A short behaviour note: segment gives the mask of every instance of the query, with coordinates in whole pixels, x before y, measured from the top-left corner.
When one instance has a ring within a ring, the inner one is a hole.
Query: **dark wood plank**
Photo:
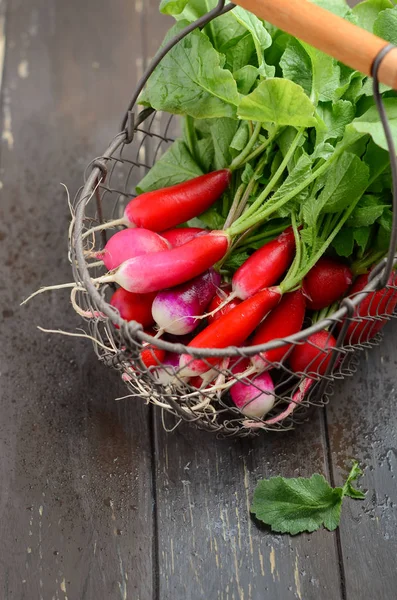
[[[118,378],[97,361],[89,341],[41,334],[35,325],[72,331],[83,324],[71,310],[67,293],[50,293],[19,309],[19,302],[40,285],[70,281],[71,273],[66,256],[69,213],[61,181],[74,193],[81,183],[83,170],[88,161],[102,152],[116,131],[136,78],[135,57],[142,55],[141,17],[134,2],[98,0],[94,1],[12,0],[8,8],[6,69],[3,81],[3,114],[1,156],[0,246],[1,384],[0,463],[0,534],[2,545],[0,564],[0,598],[5,599],[146,599],[152,598],[152,508],[151,457],[147,407],[135,402],[114,402],[114,398],[127,393]]]
[[[397,575],[395,559],[397,548],[396,513],[397,491],[397,451],[395,410],[396,404],[396,348],[397,322],[386,325],[384,340],[379,347],[363,355],[360,366],[354,377],[341,383],[327,410],[333,467],[336,481],[340,483],[353,458],[357,458],[366,473],[359,485],[368,491],[365,502],[347,501],[343,509],[340,531],[346,583],[346,597],[366,600],[394,598],[397,584]]]
[[[295,432],[262,437],[253,441],[221,441],[207,433],[182,426],[172,434],[165,433],[158,417],[156,421],[157,463],[156,483],[160,586],[160,597],[164,600],[179,598],[194,600],[205,598],[228,600],[260,600],[264,598],[287,600],[291,598],[331,600],[342,598],[335,535],[324,531],[292,538],[272,534],[256,525],[248,514],[254,486],[260,478],[274,475],[295,476],[309,476],[314,472],[327,472],[321,419],[318,415]]]

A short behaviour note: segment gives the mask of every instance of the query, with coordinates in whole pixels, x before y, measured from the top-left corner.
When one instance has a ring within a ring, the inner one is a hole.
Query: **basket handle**
[[[244,8],[281,29],[337,59],[348,66],[370,76],[374,60],[381,50],[387,45],[386,41],[338,16],[306,0],[234,0],[234,3]],[[384,57],[378,71],[379,81],[397,90],[397,46]]]

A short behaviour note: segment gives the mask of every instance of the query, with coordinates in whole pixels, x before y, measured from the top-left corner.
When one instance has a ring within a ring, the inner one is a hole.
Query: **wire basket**
[[[384,259],[372,270],[369,283],[363,291],[342,301],[334,314],[314,324],[307,320],[302,331],[287,338],[274,340],[260,346],[218,349],[193,349],[173,340],[157,339],[145,333],[139,323],[124,321],[108,302],[113,284],[98,287],[91,279],[104,273],[103,269],[88,259],[90,251],[102,249],[107,240],[104,230],[93,238],[83,238],[83,233],[92,226],[122,215],[126,203],[134,196],[137,183],[178,134],[178,118],[151,109],[137,110],[137,99],[151,73],[168,51],[194,28],[202,26],[235,6],[221,1],[215,9],[183,30],[158,53],[138,85],[122,125],[122,129],[102,155],[91,162],[85,171],[85,183],[76,196],[70,234],[70,259],[76,284],[72,297],[74,307],[86,321],[98,358],[108,366],[118,370],[128,389],[127,397],[137,397],[158,406],[163,412],[163,424],[166,413],[174,416],[170,427],[174,427],[182,421],[188,421],[203,429],[214,432],[221,436],[252,436],[261,431],[286,430],[305,419],[310,407],[326,405],[332,392],[334,381],[355,374],[358,362],[358,351],[377,345],[382,335],[367,335],[372,328],[390,318],[387,302],[382,302],[382,313],[369,317],[354,317],[355,309],[371,291],[385,288],[395,261],[397,221],[396,214],[396,164],[393,143],[379,92],[377,73],[382,59],[391,47],[387,46],[377,57],[373,66],[374,94],[389,146],[393,179],[393,229],[388,257]],[[233,384],[256,386],[259,395],[261,391],[259,380],[239,374],[247,358],[285,345],[289,349],[281,363],[269,364],[274,382],[274,406],[264,418],[243,414],[231,401],[229,390]],[[295,373],[288,367],[288,355],[296,345],[305,343],[310,335],[326,330],[338,340],[330,353],[323,356],[328,365],[324,375],[318,375],[318,363],[313,372]],[[209,373],[204,382],[188,380],[175,366],[164,364],[155,359],[152,366],[145,367],[140,354],[146,348],[156,357],[155,348],[163,351],[190,355],[192,359],[199,358],[207,361]],[[351,322],[361,327],[365,319],[365,341],[353,344],[345,336]]]

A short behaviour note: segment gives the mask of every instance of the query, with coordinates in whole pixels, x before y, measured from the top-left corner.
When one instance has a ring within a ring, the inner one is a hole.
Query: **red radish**
[[[227,302],[227,296],[232,293],[232,289],[230,285],[228,285],[219,289],[211,302],[208,308],[208,322],[211,323],[217,320],[222,316],[226,314],[241,303],[241,300],[237,298],[233,299],[229,302]],[[224,305],[221,309],[217,310],[222,304]]]
[[[120,287],[112,296],[109,304],[119,311],[121,317],[127,321],[135,321],[139,323],[144,327],[149,327],[154,324],[154,320],[152,316],[152,305],[156,296],[156,292],[145,294],[138,294],[127,291]]]
[[[140,359],[146,368],[150,369],[149,368],[157,366],[161,366],[163,362],[166,355],[166,352],[153,344],[147,342],[143,342],[143,347],[140,353]],[[149,335],[153,335],[153,330],[149,330],[144,332]]]
[[[291,264],[294,258],[295,246],[294,234],[292,228],[288,228],[282,234],[253,253],[239,268],[234,275],[232,280],[232,284],[234,295],[243,300],[253,295],[259,291],[270,286],[275,285]]]
[[[261,418],[273,408],[275,400],[274,393],[274,385],[269,373],[263,373],[255,376],[243,377],[234,383],[230,389],[230,395],[234,403],[244,415]],[[233,375],[244,372],[249,364],[249,360],[242,360],[232,370]]]
[[[159,190],[144,193],[131,201],[127,206],[124,213],[124,217],[129,226],[143,227],[158,232],[164,231],[199,215],[208,209],[223,193],[230,183],[231,173],[228,168],[203,175],[182,183]]]
[[[162,291],[157,294],[152,306],[152,314],[155,321],[161,330],[177,335],[184,335],[190,333],[196,328],[200,321],[197,317],[202,315],[213,297],[221,281],[220,275],[211,268],[211,269],[189,281],[171,289]]]
[[[250,344],[255,345],[263,344],[278,338],[285,338],[301,330],[305,314],[306,302],[302,290],[297,291],[285,294],[280,303],[266,318],[261,324],[257,330]],[[252,362],[258,371],[260,371],[267,367],[269,363],[281,362],[292,345],[288,344],[276,349],[266,351],[252,357]]]
[[[207,230],[200,228],[194,228],[184,227],[182,228],[178,228],[170,229],[161,233],[161,237],[167,240],[172,247],[177,247],[182,245],[193,239],[199,235],[207,232]]]
[[[309,336],[302,344],[296,345],[289,357],[289,363],[292,369],[296,373],[302,373],[306,375],[312,375],[319,376],[324,375],[331,360],[333,354],[332,350],[336,345],[336,341],[332,334],[324,330]]]
[[[138,256],[169,249],[171,247],[169,242],[156,233],[145,229],[126,229],[116,232],[109,240],[103,250],[96,252],[94,256],[98,259],[102,259],[106,267],[109,271],[116,268],[127,260]]]
[[[211,267],[225,255],[229,246],[229,237],[223,231],[214,231],[194,239],[182,246],[168,250],[140,256],[126,261],[113,273],[93,280],[99,283],[105,283],[114,281],[126,290],[137,293],[146,293],[161,290],[181,284],[199,275]]]
[[[329,306],[341,298],[345,296],[353,280],[353,275],[351,269],[346,265],[336,260],[322,256],[304,279],[303,288],[307,298],[307,308],[314,310],[320,310]]]
[[[392,315],[397,305],[397,290],[392,287],[371,292],[367,295],[355,310],[354,315],[355,320],[350,323],[347,330],[345,338],[345,343],[352,344],[357,344],[369,341],[379,333],[387,321],[387,317]],[[369,281],[369,274],[359,275],[349,293],[349,297],[364,290]],[[389,286],[397,286],[397,273],[392,272],[388,281]]]
[[[280,288],[274,287],[262,291],[242,303],[216,321],[210,324],[195,337],[187,346],[193,348],[225,348],[229,346],[239,346],[244,342],[270,310],[278,304],[281,296]],[[183,369],[183,375],[190,376],[198,375],[208,370],[210,365],[218,364],[221,359],[214,357],[209,357],[205,359],[196,359],[186,354],[182,354],[180,364]]]

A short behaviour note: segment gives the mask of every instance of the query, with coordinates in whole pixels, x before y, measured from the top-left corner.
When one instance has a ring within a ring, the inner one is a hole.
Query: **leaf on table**
[[[354,119],[351,126],[356,131],[360,133],[366,133],[370,134],[375,143],[383,149],[387,150],[387,145],[386,140],[377,109],[375,106],[371,106],[363,115]],[[397,98],[385,98],[383,101],[395,145],[397,146]]]
[[[365,493],[352,487],[352,482],[357,480],[363,473],[357,461],[354,461],[352,468],[344,485],[342,489],[344,496],[348,496],[354,499],[365,499]]]
[[[389,0],[366,0],[363,2],[359,3],[352,9],[354,14],[357,18],[357,24],[368,31],[373,32],[374,24],[377,19],[380,12],[386,9],[393,7],[393,3]]]
[[[306,95],[302,87],[288,80],[279,78],[273,78],[261,82],[256,89],[247,96],[243,97],[238,108],[238,114],[241,118],[266,123],[274,123],[281,126],[290,125],[296,127],[309,127],[316,124],[316,120],[314,116],[314,106],[310,100]]]
[[[202,32],[194,30],[169,51],[150,77],[145,92],[145,98],[153,108],[177,114],[188,115],[197,118],[208,118],[231,117],[235,116],[239,98],[236,83],[231,72],[222,67],[221,55],[215,50],[207,36]]]
[[[345,128],[353,119],[355,115],[355,108],[351,102],[344,100],[339,100],[339,101],[332,103],[331,102],[321,103],[317,106],[317,112],[327,128],[319,131],[316,139],[317,144],[329,140],[329,139],[342,138],[344,134]]]
[[[154,164],[150,170],[139,183],[136,188],[137,192],[141,193],[163,188],[183,182],[203,174],[204,173],[192,157],[185,143],[181,140],[176,140],[172,145]]]
[[[335,530],[339,524],[343,497],[347,495],[353,498],[361,499],[365,496],[351,486],[351,482],[362,473],[355,462],[344,487],[332,488],[322,475],[316,474],[309,478],[290,478],[274,477],[260,481],[255,488],[251,512],[260,520],[271,527],[272,531],[294,535],[304,532],[313,532],[323,526],[331,531]]]

